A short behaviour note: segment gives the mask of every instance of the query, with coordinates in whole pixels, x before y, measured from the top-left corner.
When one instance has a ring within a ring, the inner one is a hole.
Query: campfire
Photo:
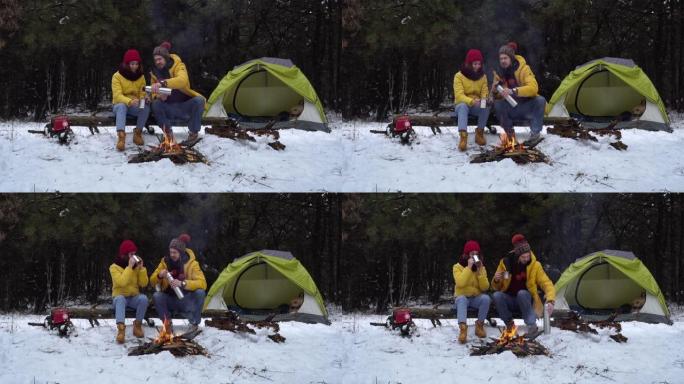
[[[241,319],[235,314],[231,312],[229,317],[213,318],[205,322],[206,326],[214,327],[222,330],[226,330],[235,333],[243,333],[256,334],[256,331],[252,328],[249,327],[252,326],[258,329],[265,328],[269,328],[275,333],[272,335],[267,335],[268,338],[277,343],[285,342],[286,338],[279,334],[279,324],[268,319],[262,321],[246,322]]]
[[[505,351],[510,351],[518,357],[523,357],[531,355],[541,355],[550,356],[548,349],[538,342],[534,341],[534,338],[528,339],[517,334],[517,328],[515,325],[510,329],[504,328],[499,339],[491,338],[492,341],[483,345],[472,347],[470,356],[481,356],[486,355],[499,354]]]
[[[175,164],[179,165],[189,163],[203,163],[208,164],[207,159],[200,152],[193,148],[201,139],[191,142],[185,142],[177,143],[175,139],[172,135],[167,135],[165,131],[162,138],[158,146],[149,146],[149,148],[129,158],[129,163],[155,162],[164,159],[169,159]]]
[[[170,323],[166,318],[162,326],[158,331],[157,337],[144,344],[130,349],[128,355],[131,356],[136,356],[150,354],[157,354],[163,351],[168,351],[176,357],[180,357],[190,355],[200,355],[209,356],[207,350],[199,344],[193,340],[196,336],[200,334],[202,330],[191,331],[181,335],[174,335],[170,328]]]
[[[549,163],[550,159],[543,153],[535,148],[543,139],[521,143],[516,140],[515,136],[508,136],[505,132],[500,135],[500,141],[499,145],[493,147],[492,149],[476,155],[471,158],[471,163],[481,163],[499,161],[509,158],[518,164],[539,163]]]

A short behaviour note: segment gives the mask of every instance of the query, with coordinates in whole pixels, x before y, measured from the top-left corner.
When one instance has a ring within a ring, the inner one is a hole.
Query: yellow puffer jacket
[[[519,66],[514,75],[518,84],[518,92],[517,96],[522,97],[534,97],[538,96],[538,84],[535,76],[530,67],[522,56],[516,54],[516,58],[519,62]],[[494,83],[498,83],[501,79],[498,73],[494,72]]]
[[[541,287],[544,292],[546,301],[555,301],[556,292],[553,284],[544,271],[540,262],[538,262],[535,255],[531,251],[531,260],[526,269],[526,273],[527,277],[526,284],[527,289],[533,298],[534,306],[537,317],[543,316],[543,305],[537,287]],[[499,280],[493,279],[491,285],[494,290],[505,292],[508,288],[512,278]],[[501,259],[496,272],[502,272],[507,270],[504,259]]]
[[[147,271],[145,267],[134,269],[128,266],[124,268],[116,264],[112,264],[109,268],[112,280],[112,298],[121,295],[128,297],[140,294],[140,288],[143,288],[148,285],[148,278]]]
[[[475,81],[468,78],[460,71],[454,76],[453,82],[455,101],[454,101],[456,105],[463,103],[467,104],[469,106],[473,106],[474,99],[487,99],[489,92],[487,77],[484,74],[480,79]]]
[[[455,285],[454,297],[462,296],[473,297],[486,292],[489,288],[490,284],[488,280],[486,269],[483,265],[477,272],[473,272],[471,268],[463,267],[459,262],[453,266],[453,274]]]
[[[186,284],[185,290],[190,291],[194,291],[198,289],[206,290],[207,286],[205,277],[195,256],[194,252],[190,249],[186,249],[189,259],[184,266],[184,271]],[[150,285],[153,287],[159,283],[162,291],[166,290],[169,287],[167,279],[159,279],[158,274],[163,270],[168,268],[163,257],[158,266],[150,277]]]
[[[203,96],[191,88],[188,73],[186,67],[179,56],[175,54],[170,55],[174,62],[169,71],[171,78],[166,79],[168,88],[179,90],[190,97]],[[153,84],[159,82],[153,71],[151,77],[151,81]]]
[[[132,99],[140,99],[145,97],[144,87],[146,86],[145,76],[141,76],[138,80],[132,81],[127,79],[117,71],[112,77],[112,104],[117,104],[121,103],[128,105]]]

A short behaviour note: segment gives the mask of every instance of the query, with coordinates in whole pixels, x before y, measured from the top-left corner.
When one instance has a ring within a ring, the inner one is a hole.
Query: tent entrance
[[[226,92],[224,98],[224,105],[227,111],[249,118],[270,117],[278,116],[282,112],[289,113],[290,109],[295,106],[303,103],[304,98],[278,78],[272,75],[266,69],[258,69],[243,77],[236,86],[233,92]]]
[[[586,270],[572,283],[568,287],[565,293],[565,297],[571,307],[575,306],[588,311],[613,311],[625,305],[631,305],[633,301],[641,296],[644,291],[637,283],[614,267],[606,262],[600,262],[593,265]]]
[[[589,75],[577,85],[569,89],[565,101],[565,105],[569,113],[574,114],[578,114],[588,118],[613,118],[625,112],[631,112],[637,106],[645,100],[645,97],[621,79],[605,69],[599,69]]]
[[[275,269],[264,262],[256,262],[243,270],[237,277],[235,281],[231,298],[224,298],[228,303],[232,302],[235,305],[246,310],[273,310],[283,306],[288,306],[291,300],[301,294],[303,290]]]

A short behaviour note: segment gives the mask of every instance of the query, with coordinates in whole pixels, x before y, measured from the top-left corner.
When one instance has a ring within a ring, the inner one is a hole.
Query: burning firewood
[[[577,333],[585,333],[598,334],[597,328],[603,329],[604,328],[613,328],[617,334],[609,336],[618,343],[625,342],[629,339],[621,334],[621,324],[615,321],[616,315],[615,313],[605,320],[595,321],[587,321],[581,318],[577,312],[571,311],[566,317],[558,319],[554,319],[552,325],[563,330],[567,330]]]
[[[492,341],[479,346],[472,346],[470,356],[481,356],[486,355],[499,354],[506,351],[510,351],[518,357],[523,357],[531,355],[541,355],[550,356],[550,351],[540,343],[522,336],[517,335],[517,327],[513,326],[510,330],[504,328],[499,339],[491,338]]]
[[[514,137],[510,138],[503,132],[501,135],[501,143],[492,149],[476,155],[471,158],[471,163],[481,163],[499,161],[509,158],[518,164],[539,163],[550,163],[550,159],[542,152],[534,148],[544,139],[537,140],[533,142],[518,143]]]
[[[168,320],[164,320],[164,326],[160,328],[158,336],[150,341],[139,346],[130,349],[128,355],[131,356],[137,356],[149,354],[157,354],[163,351],[168,351],[176,357],[181,357],[189,355],[200,355],[209,356],[207,350],[202,346],[193,340],[196,336],[200,334],[201,330],[194,330],[181,335],[174,335],[170,329]]]
[[[130,157],[128,163],[134,163],[153,162],[168,158],[175,164],[179,165],[189,163],[203,163],[208,164],[207,160],[203,154],[193,148],[201,139],[188,143],[187,142],[177,143],[173,137],[168,137],[165,132],[159,146],[148,146],[150,148]]]
[[[279,334],[279,324],[270,320],[270,318],[262,321],[246,322],[241,319],[235,314],[231,313],[231,316],[220,318],[214,318],[205,321],[205,325],[223,330],[225,330],[236,333],[236,332],[243,333],[256,334],[255,330],[249,326],[257,327],[257,329],[268,328],[273,329],[274,334],[267,337],[277,343],[284,342],[286,339]]]

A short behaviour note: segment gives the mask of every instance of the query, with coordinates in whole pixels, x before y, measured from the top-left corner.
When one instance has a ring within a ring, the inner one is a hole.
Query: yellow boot
[[[123,344],[125,340],[125,324],[123,323],[117,323],[117,329],[116,342],[120,344]]]
[[[459,327],[460,331],[459,335],[458,340],[460,344],[465,344],[467,340],[467,331],[468,327],[467,327],[466,323],[459,323]]]
[[[125,131],[117,131],[118,140],[116,145],[116,149],[119,151],[123,151],[125,147],[125,141],[126,135]]]
[[[487,335],[485,330],[484,329],[484,322],[479,320],[476,321],[475,335],[479,338],[485,338]]]
[[[140,146],[144,145],[144,141],[142,135],[142,129],[138,128],[135,128],[134,131],[134,135],[133,140],[134,144]]]
[[[477,145],[482,146],[486,145],[486,140],[484,134],[484,128],[476,128],[475,133],[476,133],[475,137],[475,141]]]
[[[142,338],[144,337],[144,333],[142,329],[142,322],[138,320],[134,320],[133,327],[133,335],[137,338]]]
[[[460,139],[459,146],[458,144],[458,149],[461,151],[465,151],[467,148],[467,143],[468,133],[465,131],[459,131]]]

